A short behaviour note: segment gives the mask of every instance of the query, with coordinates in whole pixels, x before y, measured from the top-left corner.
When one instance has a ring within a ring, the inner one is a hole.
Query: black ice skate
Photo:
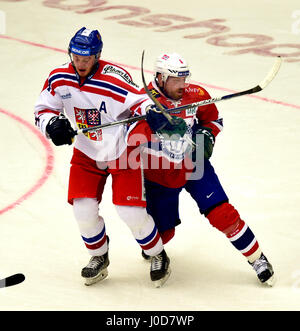
[[[145,250],[142,250],[142,254],[141,252],[143,258],[148,261],[152,260],[151,259],[151,256],[147,255],[144,251]]]
[[[107,268],[109,264],[108,252],[101,256],[93,256],[90,260],[87,266],[82,269],[81,276],[85,278],[85,285],[89,286],[95,283],[104,279],[108,276],[108,273]]]
[[[166,282],[170,275],[171,271],[170,266],[169,268],[170,261],[164,249],[160,254],[151,257],[151,265],[150,276],[156,288],[160,287]]]
[[[252,263],[248,262],[253,268],[256,272],[259,279],[261,283],[265,283],[269,285],[269,286],[273,286],[275,282],[275,278],[273,268],[272,266],[267,259],[262,253],[260,257]]]

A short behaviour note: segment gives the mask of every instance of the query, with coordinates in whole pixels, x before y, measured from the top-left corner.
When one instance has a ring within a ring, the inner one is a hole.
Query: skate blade
[[[161,279],[156,281],[153,281],[153,283],[155,287],[155,288],[159,288],[163,286],[168,279],[171,273],[171,269],[169,267],[168,269],[165,276]]]
[[[108,276],[108,270],[106,269],[104,269],[100,271],[99,274],[94,277],[86,278],[85,279],[85,285],[88,286],[89,286],[103,280],[104,279]]]
[[[275,285],[276,279],[274,274],[264,283],[271,287]]]

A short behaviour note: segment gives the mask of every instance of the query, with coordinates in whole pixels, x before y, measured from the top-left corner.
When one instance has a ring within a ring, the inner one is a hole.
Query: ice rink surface
[[[132,310],[178,311],[235,310],[300,310],[300,162],[299,153],[300,131],[300,4],[298,0],[254,0],[250,3],[236,0],[186,1],[88,0],[66,1],[61,0],[25,1],[0,1],[0,119],[1,123],[0,138],[0,278],[20,272],[27,278],[23,283],[9,288],[0,288],[0,310],[107,310],[111,311]],[[216,104],[224,120],[224,129],[217,139],[212,162],[231,202],[254,232],[263,251],[273,265],[278,280],[273,289],[260,285],[253,270],[222,234],[212,227],[199,213],[195,203],[186,192],[181,193],[180,208],[182,225],[177,228],[175,238],[165,246],[171,260],[172,274],[163,288],[155,289],[149,279],[149,264],[142,259],[139,248],[125,224],[118,218],[111,200],[110,180],[107,184],[100,210],[110,237],[110,256],[109,277],[103,282],[90,287],[84,285],[79,272],[89,259],[73,216],[72,208],[66,203],[69,166],[72,148],[68,146],[57,148],[44,138],[34,126],[33,107],[46,78],[53,68],[68,61],[66,50],[70,39],[81,26],[100,30],[104,43],[102,58],[122,65],[129,70],[137,83],[141,84],[140,65],[142,49],[146,49],[145,58],[146,80],[151,81],[154,60],[161,52],[176,51],[188,60],[192,73],[192,80],[206,88],[213,97],[253,87],[261,81],[273,64],[275,56],[281,55],[284,61],[276,78],[265,90],[251,97],[246,96]]]

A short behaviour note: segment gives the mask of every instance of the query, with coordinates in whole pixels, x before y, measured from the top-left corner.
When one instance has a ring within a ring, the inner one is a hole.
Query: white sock
[[[78,199],[73,199],[73,207],[74,215],[76,220],[83,240],[87,248],[90,255],[95,256],[99,256],[104,254],[107,252],[108,248],[106,237],[105,225],[104,220],[98,213],[99,211],[98,200],[91,198],[82,198]]]
[[[120,217],[129,227],[133,235],[140,246],[144,250],[147,255],[154,256],[160,253],[163,249],[163,244],[153,219],[149,214],[147,214],[146,208],[134,206],[124,206],[116,205],[116,209]]]

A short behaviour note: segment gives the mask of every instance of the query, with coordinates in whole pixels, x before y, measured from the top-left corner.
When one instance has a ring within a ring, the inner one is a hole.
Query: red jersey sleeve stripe
[[[37,116],[47,113],[52,113],[56,115],[58,115],[62,112],[58,111],[49,109],[45,109],[43,110],[38,112],[37,115]]]

